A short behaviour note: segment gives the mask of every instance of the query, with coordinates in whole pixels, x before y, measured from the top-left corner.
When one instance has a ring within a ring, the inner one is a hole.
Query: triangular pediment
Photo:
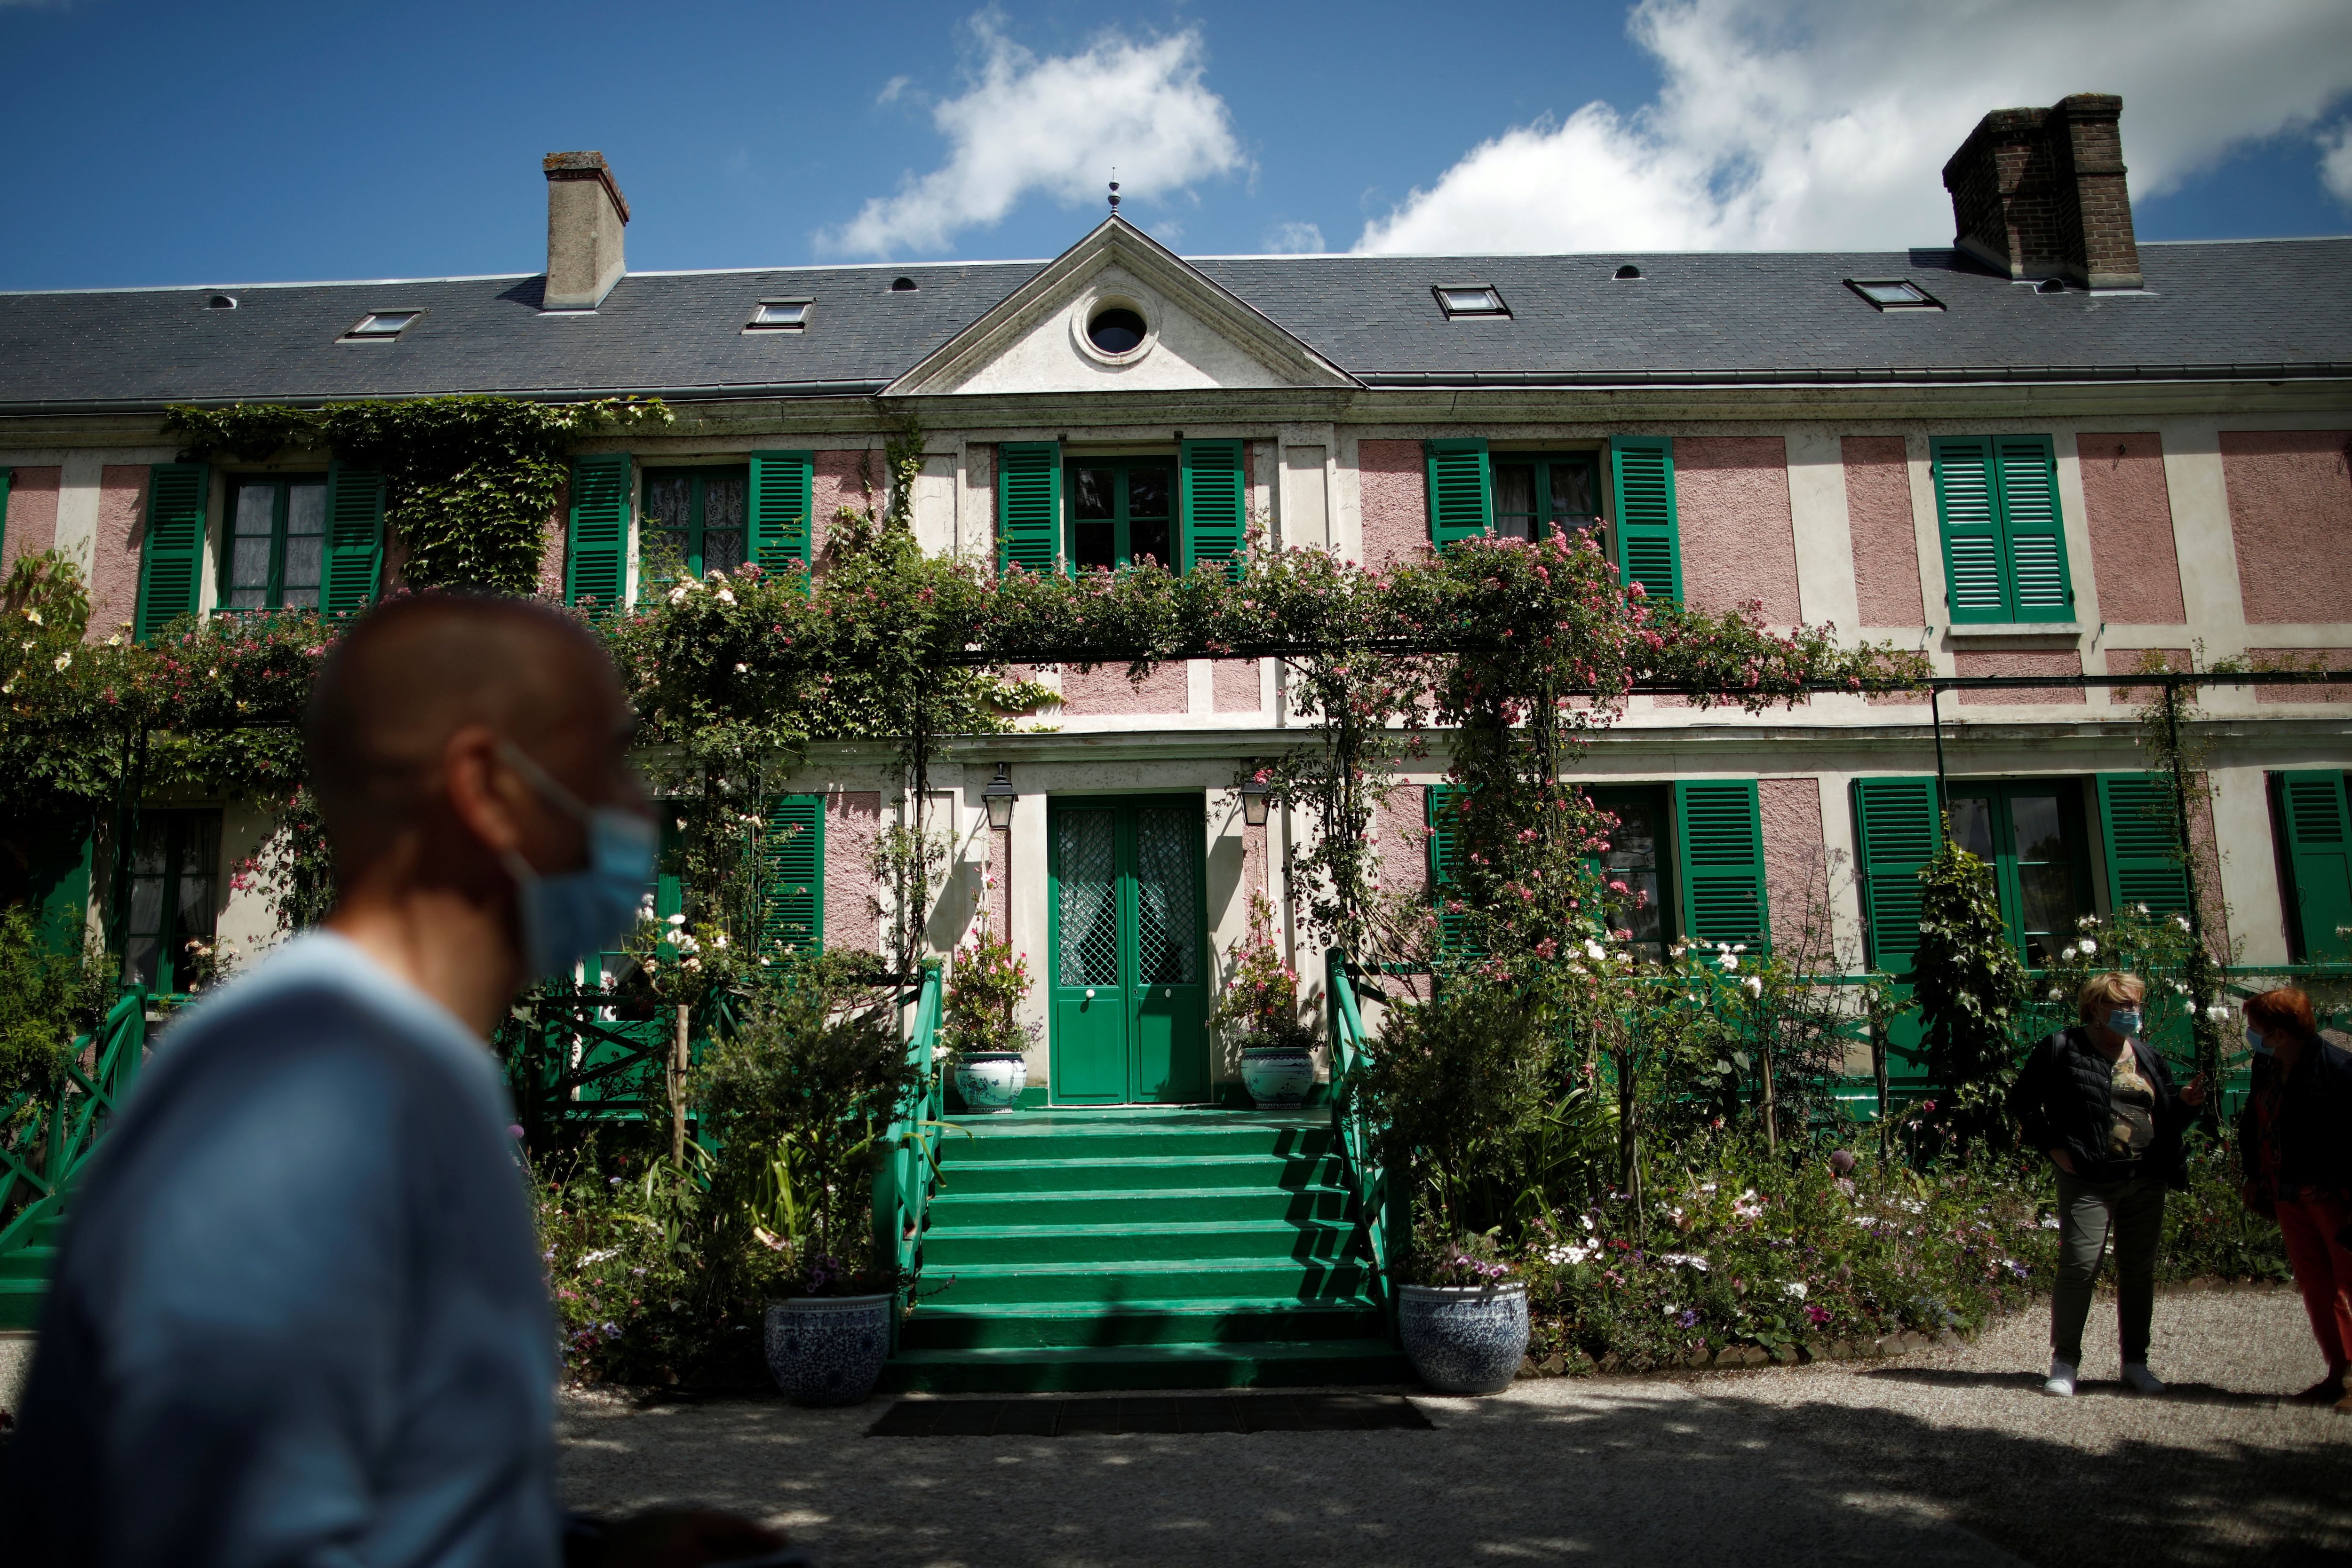
[[[893,382],[883,395],[1049,393],[1103,391],[1160,391],[1353,386],[1356,381],[1279,325],[1115,214],[1006,298]],[[1132,309],[1147,324],[1146,340],[1124,352],[1107,352],[1091,340],[1087,326],[1111,308]]]

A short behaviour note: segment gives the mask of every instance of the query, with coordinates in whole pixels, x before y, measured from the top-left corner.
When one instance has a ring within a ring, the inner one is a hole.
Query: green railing
[[[0,1328],[31,1327],[44,1286],[56,1220],[103,1134],[134,1083],[146,1053],[146,1013],[149,998],[143,988],[123,992],[93,1034],[78,1038],[58,1084],[44,1093],[19,1093],[0,1109]]]
[[[901,1285],[893,1317],[893,1351],[910,1286],[919,1270],[929,1202],[938,1189],[938,1145],[943,1127],[943,1089],[938,1059],[938,1040],[942,1013],[942,975],[939,960],[925,960],[907,1048],[908,1063],[918,1074],[918,1085],[903,1102],[884,1136],[873,1184],[872,1205],[875,1259],[877,1268],[893,1270]]]
[[[1360,1081],[1370,1061],[1370,1046],[1346,953],[1335,946],[1326,953],[1326,977],[1331,1046],[1331,1097],[1333,1123],[1362,1224],[1370,1276],[1370,1289],[1395,1334],[1395,1302],[1392,1269],[1402,1257],[1408,1198],[1381,1162],[1379,1130],[1362,1103]]]

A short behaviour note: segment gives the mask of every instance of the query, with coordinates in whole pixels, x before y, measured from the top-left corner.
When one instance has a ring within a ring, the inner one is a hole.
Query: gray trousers
[[[2118,1327],[2123,1363],[2146,1363],[2150,1339],[2156,1262],[2161,1236],[2166,1187],[2161,1176],[2149,1175],[2121,1182],[2088,1183],[2062,1170],[2056,1174],[2061,1252],[2052,1312],[2053,1357],[2080,1366],[2083,1333],[2103,1256],[2112,1235],[2118,1282]]]

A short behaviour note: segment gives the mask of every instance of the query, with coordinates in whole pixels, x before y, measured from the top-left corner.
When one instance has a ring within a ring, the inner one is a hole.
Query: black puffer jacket
[[[2280,1107],[2281,1182],[2287,1188],[2310,1186],[2336,1191],[2352,1191],[2352,1053],[2325,1040],[2317,1040],[2315,1050],[2305,1050],[2287,1079]],[[2252,1094],[2240,1118],[2240,1145],[2244,1174],[2251,1182],[2261,1180]],[[2252,1085],[2258,1094],[2278,1071],[2275,1059],[2256,1057]]]
[[[2114,1161],[2108,1151],[2115,1119],[2112,1098],[2113,1063],[2092,1044],[2086,1026],[2076,1025],[2048,1036],[2030,1055],[2010,1098],[2010,1111],[2020,1124],[2024,1147],[2045,1152],[2063,1148],[2070,1156],[2078,1177],[2092,1182],[2120,1180],[2136,1172],[2132,1163]],[[2137,1173],[2160,1175],[2169,1186],[2185,1191],[2187,1183],[2181,1133],[2193,1113],[2182,1101],[2160,1056],[2143,1041],[2133,1041],[2140,1073],[2155,1088],[2154,1140],[2137,1167]]]

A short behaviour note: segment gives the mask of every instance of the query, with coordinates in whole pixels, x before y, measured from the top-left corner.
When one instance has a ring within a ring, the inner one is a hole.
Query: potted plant
[[[781,1390],[803,1405],[854,1405],[869,1395],[889,1350],[893,1299],[900,1283],[894,1264],[876,1257],[871,1231],[870,1177],[888,1128],[919,1081],[898,1037],[891,997],[857,977],[875,962],[870,954],[789,956],[779,967],[779,982],[756,993],[733,1035],[713,1044],[699,1071],[696,1097],[720,1151],[712,1167],[712,1200],[749,1249],[765,1255],[771,1270],[763,1334],[768,1364]]]
[[[1496,1256],[1493,1234],[1475,1235],[1467,1218],[1482,1202],[1491,1212],[1495,1187],[1510,1178],[1513,1160],[1543,1115],[1550,1060],[1549,1009],[1505,977],[1475,970],[1459,974],[1426,1003],[1391,1006],[1359,1086],[1381,1137],[1383,1163],[1392,1176],[1402,1176],[1425,1216],[1396,1275],[1400,1337],[1418,1375],[1433,1388],[1446,1393],[1488,1393],[1507,1387],[1525,1354],[1530,1330],[1526,1287]]]
[[[1283,958],[1272,933],[1272,911],[1263,894],[1252,894],[1249,932],[1228,949],[1226,985],[1208,1021],[1239,1053],[1243,1082],[1258,1110],[1294,1110],[1303,1105],[1316,1081],[1316,1031],[1298,1019],[1297,974]]]
[[[968,943],[958,950],[948,979],[940,1040],[953,1061],[952,1081],[969,1113],[1003,1113],[1016,1108],[1027,1082],[1027,1051],[1034,1043],[1038,1028],[1017,1021],[1017,1009],[1031,987],[1025,958],[994,933],[983,915]]]

